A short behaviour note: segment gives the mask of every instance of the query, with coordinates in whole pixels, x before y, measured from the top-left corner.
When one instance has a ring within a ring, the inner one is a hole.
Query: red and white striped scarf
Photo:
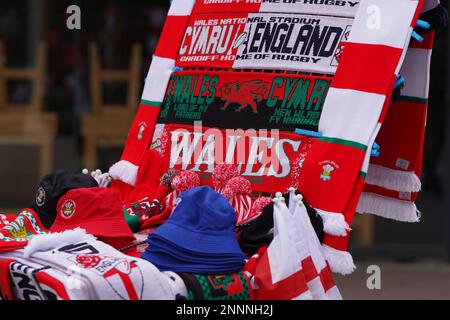
[[[280,68],[300,71],[305,70],[330,73],[336,72],[323,107],[318,128],[324,137],[312,140],[311,147],[301,164],[301,175],[298,187],[310,204],[318,210],[324,218],[337,226],[324,236],[324,247],[331,270],[345,274],[353,272],[354,266],[351,256],[346,252],[350,225],[361,193],[371,148],[386,113],[395,81],[401,67],[415,22],[423,4],[423,0],[367,0],[359,4],[344,51],[335,53],[328,66],[320,63],[316,66],[300,63],[296,64],[267,61],[265,55],[258,65],[254,57],[238,63],[223,61],[212,65],[208,59],[216,59],[207,54],[202,61],[189,60],[189,51],[186,47],[194,29],[185,30],[190,22],[190,15],[194,6],[194,0],[174,0],[149,73],[144,91],[143,100],[129,135],[121,161],[110,169],[111,176],[133,185],[135,181],[133,174],[139,164],[141,154],[150,146],[151,136],[159,111],[173,67],[180,64],[195,67],[202,66],[256,68]],[[226,5],[226,9],[240,7],[228,16],[237,19],[237,28],[251,32],[249,24],[240,25],[239,18],[264,19],[271,16],[275,19],[281,14],[273,13],[275,7],[259,4],[254,7],[241,4]],[[283,16],[308,19],[306,15],[294,17],[293,12],[312,13],[303,9],[313,10],[313,6],[299,6],[286,13],[286,7],[279,6]],[[323,6],[322,19],[340,24],[352,19],[329,17],[330,9]],[[240,38],[236,38],[235,46],[230,47],[231,56],[244,53],[239,45]],[[200,15],[201,7],[198,0],[194,15]],[[347,9],[346,17],[354,15]],[[214,10],[214,16],[220,17],[220,13]],[[186,57],[181,62],[179,52]]]
[[[391,104],[376,142],[381,146],[379,157],[372,158],[368,169],[366,183],[358,205],[358,212],[375,214],[383,217],[406,222],[419,222],[419,217],[415,202],[421,187],[420,177],[422,168],[422,162],[427,110],[429,82],[429,75],[434,34],[432,32],[424,36],[424,40],[421,44],[417,40],[412,40],[400,73],[405,79],[405,86],[399,99]]]

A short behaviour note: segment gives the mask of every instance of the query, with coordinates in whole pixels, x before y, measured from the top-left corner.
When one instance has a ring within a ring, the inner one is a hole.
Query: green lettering
[[[185,83],[186,77],[182,76],[178,77],[176,77],[174,78],[175,86],[174,98],[174,102],[179,103],[182,93],[183,88]]]
[[[285,92],[281,108],[285,108],[286,102],[289,101],[289,97],[291,94],[292,90],[297,82],[298,82],[298,79],[295,79],[295,78],[291,80],[291,78],[286,78],[286,83]]]
[[[316,80],[312,91],[308,102],[307,110],[310,110],[314,103],[314,109],[315,111],[323,109],[322,108],[323,102],[325,97],[325,93],[327,89],[328,85],[328,81],[324,80]]]
[[[190,103],[192,104],[196,104],[197,102],[196,91],[199,78],[199,76],[195,76],[194,85],[191,92]]]
[[[183,91],[184,84],[186,80],[186,77],[182,76],[178,77],[175,77],[174,80],[174,85],[175,89],[173,95],[173,102],[174,100],[177,104],[178,103],[180,102],[181,95]]]
[[[310,79],[300,79],[298,80],[296,88],[288,102],[287,107],[291,108],[293,105],[296,110],[297,108],[304,109],[305,107],[308,93],[308,89],[310,84]]]
[[[267,101],[267,107],[273,107],[277,104],[278,100],[278,97],[273,97],[274,93],[276,87],[282,87],[284,81],[283,77],[275,77],[272,83],[272,84]]]
[[[205,100],[203,97],[203,93],[205,92],[207,87],[206,86],[206,82],[207,84],[210,79],[211,78],[207,75],[204,75],[202,81],[201,86],[199,92],[198,99],[197,97],[198,104],[204,104]]]
[[[216,90],[217,90],[216,86],[218,85],[219,81],[219,77],[215,76],[213,76],[210,81],[210,85],[209,88],[210,94],[206,96],[206,102],[208,105],[213,103],[216,95]]]
[[[190,74],[187,78],[185,87],[184,87],[181,99],[181,102],[185,103],[189,103],[190,94],[192,85],[192,77]]]

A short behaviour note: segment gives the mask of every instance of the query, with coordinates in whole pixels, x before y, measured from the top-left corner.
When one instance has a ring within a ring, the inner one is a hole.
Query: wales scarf
[[[351,256],[347,251],[349,231],[362,188],[370,157],[370,150],[387,112],[392,91],[410,41],[410,36],[424,2],[415,0],[389,0],[343,1],[340,9],[334,1],[314,5],[309,1],[274,6],[265,2],[248,5],[237,3],[215,5],[203,0],[193,1],[174,0],[144,89],[144,103],[139,109],[120,162],[111,168],[111,176],[131,185],[136,185],[136,176],[143,154],[150,147],[160,153],[166,168],[199,171],[203,184],[210,184],[212,171],[218,162],[238,163],[241,175],[251,180],[255,192],[285,192],[291,186],[299,189],[307,200],[333,228],[325,229],[324,250],[331,270],[345,274],[352,272],[354,268]],[[294,127],[316,133],[313,137],[294,133]],[[202,121],[201,125],[193,123],[197,120]]]

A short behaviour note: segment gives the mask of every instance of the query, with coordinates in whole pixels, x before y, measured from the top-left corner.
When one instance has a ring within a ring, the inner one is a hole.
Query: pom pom
[[[172,188],[180,194],[181,193],[186,191],[192,188],[196,187],[200,185],[200,179],[197,173],[190,171],[183,171],[176,175],[173,179],[171,185]]]
[[[216,166],[213,171],[212,176],[212,180],[213,186],[217,189],[219,189],[224,188],[228,181],[233,178],[238,176],[239,172],[237,166],[233,164],[227,164],[223,163]]]
[[[270,204],[272,199],[269,197],[260,197],[254,200],[251,211],[251,216],[256,216],[260,214],[266,206]]]
[[[295,196],[294,197],[294,202],[298,203],[302,202],[303,198],[304,197],[300,194],[299,194]]]
[[[223,195],[229,200],[231,200],[237,194],[247,195],[251,195],[252,194],[252,190],[250,181],[240,176],[238,176],[231,179],[226,183],[225,188],[223,192]]]
[[[166,173],[161,176],[160,181],[161,185],[165,185],[171,187],[172,182],[176,175],[177,176],[180,172],[180,171],[176,169],[172,168],[173,169],[169,169]]]

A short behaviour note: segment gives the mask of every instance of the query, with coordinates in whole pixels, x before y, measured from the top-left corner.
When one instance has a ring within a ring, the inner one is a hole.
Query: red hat
[[[99,237],[122,238],[129,238],[134,239],[134,236],[127,224],[123,214],[123,210],[119,196],[115,190],[107,188],[82,188],[68,191],[59,201],[57,207],[57,216],[53,225],[49,230],[51,232],[59,232],[79,227],[84,229],[89,233]]]

